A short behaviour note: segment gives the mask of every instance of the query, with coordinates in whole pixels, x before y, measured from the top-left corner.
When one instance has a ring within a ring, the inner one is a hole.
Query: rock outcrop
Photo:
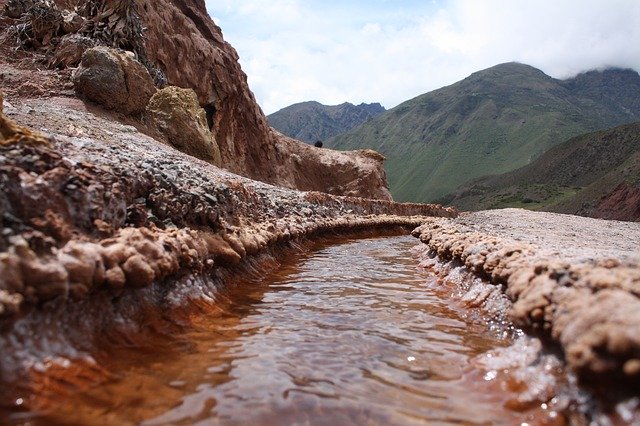
[[[158,91],[151,99],[147,107],[146,116],[166,139],[170,145],[183,152],[218,166],[222,166],[220,151],[214,138],[207,126],[205,110],[200,107],[195,92],[191,89],[183,89],[172,85]]]
[[[204,0],[189,1],[181,0],[176,1],[162,0],[156,1],[144,0],[140,9],[141,17],[146,28],[146,49],[150,59],[164,72],[170,85],[191,88],[197,93],[200,104],[208,111],[211,129],[220,148],[224,167],[233,172],[271,183],[279,183],[273,167],[276,162],[274,144],[269,134],[267,122],[247,84],[247,77],[241,69],[237,52],[223,39],[221,29],[215,25],[207,13]]]
[[[88,49],[83,54],[80,66],[76,71],[73,77],[75,90],[78,95],[101,105],[107,109],[116,110],[125,114],[139,114],[143,112],[156,90],[151,77],[146,68],[130,55],[122,51],[101,46]]]
[[[272,129],[271,133],[276,145],[277,159],[275,170],[278,175],[282,176],[280,184],[287,187],[311,191],[320,191],[335,195],[356,196],[375,199],[388,200],[392,199],[386,183],[386,175],[383,164],[385,158],[376,152],[369,150],[363,150],[344,152],[315,147],[307,144],[303,144]]]

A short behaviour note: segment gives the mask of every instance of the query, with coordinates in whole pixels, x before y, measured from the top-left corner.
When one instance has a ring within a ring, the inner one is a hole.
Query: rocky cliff
[[[382,162],[368,162],[366,170],[356,169],[363,162],[352,154],[352,160],[345,160],[345,154],[336,154],[336,160],[327,162],[326,158],[333,154],[328,151],[310,151],[302,143],[282,140],[280,134],[271,130],[247,83],[247,79],[240,66],[237,51],[223,39],[221,30],[209,17],[203,0],[169,0],[126,2],[121,0],[81,1],[56,0],[52,2],[17,0],[1,0],[0,7],[6,7],[1,29],[10,36],[4,38],[4,48],[11,50],[15,40],[28,49],[30,61],[35,54],[44,56],[38,61],[63,69],[56,73],[61,83],[39,91],[58,95],[71,76],[64,68],[77,66],[84,51],[96,45],[103,45],[129,50],[148,68],[156,83],[161,86],[166,84],[194,90],[200,105],[204,109],[208,125],[221,157],[222,167],[232,172],[269,183],[304,190],[319,189],[338,195],[348,194],[390,199]],[[331,162],[341,166],[324,174],[324,184],[299,175],[307,170],[326,167]],[[42,31],[32,32],[43,13],[55,23]],[[348,177],[372,173],[372,164],[376,165],[376,179],[354,182]],[[79,23],[74,27],[64,24],[69,16],[77,17]],[[18,74],[22,73],[25,63],[16,64]],[[380,187],[359,186],[358,182],[368,185],[375,181]],[[125,104],[116,112],[128,112]],[[10,96],[14,94],[9,87],[4,87]],[[77,6],[77,14],[70,6]]]
[[[272,132],[247,83],[247,77],[241,69],[235,49],[223,39],[222,31],[208,16],[204,0],[144,0],[140,11],[143,22],[148,29],[146,33],[146,45],[149,58],[165,73],[169,82],[174,85],[193,88],[208,114],[213,133],[220,148],[224,167],[233,172],[266,182],[304,190],[321,190],[338,195],[361,195],[367,197],[390,199],[382,163],[367,162],[367,169],[359,169],[360,160],[356,158],[349,160],[339,153],[334,160],[326,161],[332,154],[326,151],[309,150],[306,146],[290,139],[283,140],[281,133]],[[315,175],[305,175],[306,170],[324,169],[322,181],[314,180]],[[350,179],[361,174],[376,174],[374,179]],[[330,163],[341,164],[336,168],[331,168]]]

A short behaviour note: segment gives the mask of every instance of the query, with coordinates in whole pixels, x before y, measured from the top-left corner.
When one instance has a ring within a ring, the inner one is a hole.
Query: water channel
[[[264,279],[229,284],[216,295],[215,307],[206,315],[197,315],[173,338],[148,342],[147,349],[122,346],[102,357],[101,367],[110,372],[107,380],[78,392],[61,392],[47,409],[29,420],[37,424],[140,424],[145,425],[204,424],[300,424],[323,425],[362,424],[519,424],[523,414],[505,408],[501,394],[484,386],[481,374],[474,372],[469,360],[493,348],[507,346],[512,342],[506,333],[489,332],[486,323],[468,317],[433,290],[435,277],[420,268],[410,249],[418,243],[412,237],[405,236],[326,242],[289,257]]]

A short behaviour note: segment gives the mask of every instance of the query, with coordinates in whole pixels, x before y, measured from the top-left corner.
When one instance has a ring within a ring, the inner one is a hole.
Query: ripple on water
[[[487,333],[486,324],[469,322],[425,284],[434,278],[419,269],[409,250],[417,243],[410,236],[349,241],[338,245],[324,246],[286,262],[263,282],[232,287],[219,300],[220,312],[200,319],[181,338],[191,343],[177,352],[114,361],[111,367],[120,369],[118,378],[60,403],[56,409],[43,418],[48,421],[88,422],[92,419],[104,424],[141,423],[145,425],[159,425],[180,423],[267,424],[406,424],[430,422],[445,424],[483,424],[515,415],[497,403],[494,395],[469,387],[463,376],[472,358],[490,349],[506,345],[511,342]]]

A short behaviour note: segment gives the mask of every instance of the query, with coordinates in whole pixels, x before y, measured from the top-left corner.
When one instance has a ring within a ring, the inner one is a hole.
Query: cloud
[[[588,69],[616,66],[640,69],[640,34],[640,2],[633,0],[536,0],[501,0],[397,1],[379,0],[340,2],[336,0],[217,0],[207,1],[210,12],[222,27],[225,37],[238,51],[250,85],[265,112],[270,113],[295,102],[314,100],[327,104],[370,102],[380,102],[389,107],[428,91],[454,82],[478,70],[500,63],[514,60],[536,66],[554,77],[565,78]]]

